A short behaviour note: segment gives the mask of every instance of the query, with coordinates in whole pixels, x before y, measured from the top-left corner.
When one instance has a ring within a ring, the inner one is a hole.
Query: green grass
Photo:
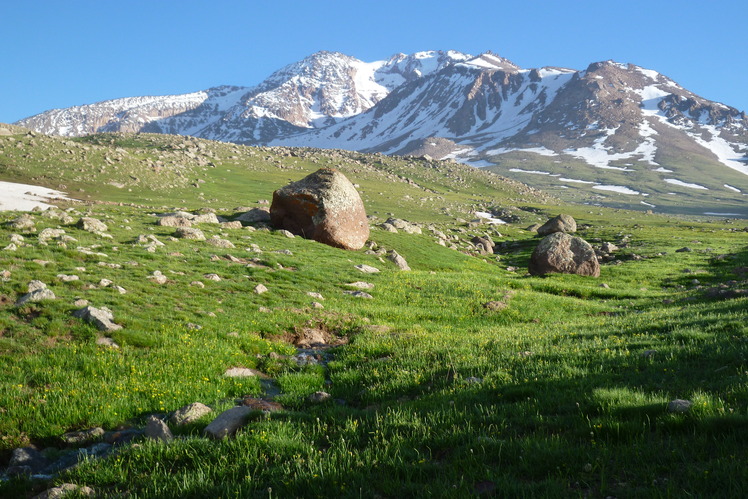
[[[149,414],[163,414],[197,401],[221,411],[245,395],[262,395],[259,380],[223,378],[227,367],[254,367],[276,379],[285,411],[255,416],[235,437],[218,442],[200,436],[210,417],[183,429],[173,428],[180,438],[166,444],[146,441],[124,446],[108,459],[90,461],[49,481],[18,478],[0,484],[0,496],[25,497],[64,481],[91,486],[104,496],[149,497],[462,497],[491,492],[502,497],[738,497],[748,486],[744,471],[748,410],[746,297],[712,299],[709,290],[727,282],[730,289],[745,289],[748,249],[742,224],[707,222],[574,205],[565,206],[456,165],[427,166],[416,161],[355,154],[257,149],[205,142],[216,157],[206,172],[202,199],[187,194],[195,187],[94,190],[72,178],[61,181],[116,204],[74,205],[76,218],[85,211],[109,224],[111,239],[61,225],[77,242],[40,246],[34,234],[24,234],[28,246],[0,253],[0,270],[10,270],[10,280],[0,283],[0,436],[0,467],[16,446],[58,447],[62,432],[102,426],[106,429],[143,424]],[[403,255],[414,270],[404,273],[376,255],[346,251],[264,230],[226,229],[202,223],[203,232],[233,241],[236,249],[219,249],[202,242],[172,240],[173,229],[154,225],[161,206],[212,207],[229,217],[234,207],[270,198],[273,189],[333,160],[362,188],[369,212],[434,224],[464,250],[471,236],[495,229],[458,222],[479,207],[512,207],[521,221],[497,229],[498,255],[478,256],[440,246],[425,226],[423,236],[372,230],[371,240]],[[565,275],[533,277],[524,273],[537,238],[522,227],[563,210],[584,226],[579,235],[595,243],[628,241],[596,279]],[[119,148],[144,159],[194,146],[192,139],[105,135],[78,140],[103,158]],[[328,366],[301,366],[281,357],[296,352],[286,340],[304,326],[317,326],[350,341],[332,349]],[[94,344],[101,332],[71,316],[78,298],[110,308],[123,329],[111,334],[119,350]],[[58,299],[13,307],[31,279],[43,280]],[[9,165],[6,143],[3,164],[19,180],[49,179],[42,161]],[[344,295],[345,284],[363,279],[374,284],[372,301]],[[152,234],[166,244],[153,254],[134,244],[139,234]],[[53,157],[61,147],[59,139],[17,136],[48,148],[40,157]],[[668,414],[667,403],[677,397],[695,402],[687,414]],[[314,405],[306,397],[321,389],[337,400]],[[249,268],[221,257],[258,258],[263,267]],[[35,214],[37,233],[60,222]],[[323,294],[324,309],[311,309],[309,291]],[[97,284],[103,277],[127,289],[126,295]],[[361,262],[383,270],[365,276],[353,267]],[[161,286],[147,279],[157,269],[170,279]],[[164,182],[178,183],[176,171],[163,166]],[[13,230],[1,225],[0,248],[5,247]],[[504,300],[505,310],[488,311],[483,303]],[[131,175],[146,179],[145,168],[133,162]],[[107,256],[84,255],[76,247],[91,247]],[[57,274],[79,274],[80,281],[62,282]],[[406,177],[436,194],[392,178]],[[270,290],[261,296],[251,291],[260,282]],[[194,160],[184,168],[204,175]],[[246,250],[252,243],[262,248],[261,255]],[[204,278],[207,273],[219,274],[220,283]],[[0,223],[17,216],[2,212]],[[695,251],[675,253],[686,245]]]

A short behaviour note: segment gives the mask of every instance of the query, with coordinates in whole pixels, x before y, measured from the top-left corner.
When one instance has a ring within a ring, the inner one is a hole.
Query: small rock
[[[148,279],[152,279],[155,283],[160,284],[164,284],[168,282],[168,278],[164,275],[163,275],[161,271],[155,270],[152,275],[148,276]]]
[[[24,447],[22,448],[17,448],[13,450],[9,464],[9,466],[26,466],[30,468],[33,473],[39,471],[49,464],[47,459],[39,451],[33,447]]]
[[[155,416],[152,415],[148,417],[145,432],[146,437],[154,440],[169,441],[174,438],[172,433],[166,424],[162,420]]]
[[[355,266],[356,269],[364,273],[379,273],[380,271],[379,269],[365,264],[361,264]]]
[[[284,409],[282,405],[276,402],[248,396],[242,400],[242,405],[248,407],[253,410],[267,412],[265,413],[279,411]]]
[[[235,248],[234,244],[228,240],[222,239],[218,236],[214,236],[206,240],[206,243],[212,246],[221,248],[230,249]]]
[[[324,299],[323,295],[317,292],[307,292],[306,294],[311,297],[315,298],[319,300],[324,300]]]
[[[245,424],[248,416],[252,411],[251,407],[241,406],[228,409],[218,416],[204,429],[204,433],[207,437],[215,439],[222,439],[232,435]]]
[[[97,338],[96,343],[97,345],[104,346],[116,349],[119,349],[120,347],[112,338],[106,337],[99,337],[101,338]]]
[[[691,400],[676,399],[668,402],[668,412],[675,413],[684,413],[688,412],[693,404]]]
[[[45,300],[51,300],[56,299],[55,294],[47,288],[46,284],[37,280],[33,280],[28,285],[28,293],[20,297],[17,301],[15,305],[18,306],[31,302],[37,302]]]
[[[321,303],[317,302],[311,302],[310,306],[315,309],[324,309],[324,307]]]
[[[78,220],[76,226],[80,229],[94,233],[102,233],[107,231],[108,229],[107,225],[95,218],[87,217],[83,217]]]
[[[221,281],[221,277],[216,274],[212,273],[208,274],[204,274],[204,276],[206,279],[218,282]]]
[[[371,283],[360,281],[356,281],[358,282],[354,282],[346,284],[346,286],[353,287],[359,289],[371,289],[375,287],[375,285]]]
[[[255,377],[256,373],[253,369],[241,367],[233,367],[228,369],[224,372],[223,376],[227,377],[236,378],[240,378]]]
[[[608,289],[611,287],[606,283],[601,283],[598,287],[606,289]]]
[[[165,216],[158,219],[157,225],[161,226],[172,227],[184,227],[188,228],[192,227],[192,223],[189,219],[179,216]]]
[[[73,431],[63,434],[61,438],[63,442],[69,445],[83,445],[100,440],[104,435],[104,429],[99,427],[86,430]]]
[[[400,255],[396,251],[392,250],[388,254],[387,258],[394,263],[400,270],[405,271],[410,271],[411,269],[408,264],[406,260]]]
[[[277,233],[284,236],[288,238],[295,238],[295,235],[289,231],[284,229],[280,229],[282,230],[278,230]]]
[[[690,252],[694,251],[690,248],[688,247],[685,247],[675,250],[676,253]]]
[[[206,239],[204,234],[200,229],[187,227],[178,227],[174,234],[175,237],[190,240],[195,240],[202,241]]]
[[[372,299],[373,299],[373,296],[368,293],[361,291],[343,291],[344,294],[359,298]]]
[[[122,329],[122,326],[114,323],[112,311],[105,307],[99,308],[88,306],[73,312],[73,316],[80,318],[96,326],[100,331],[111,332]]]
[[[171,423],[179,426],[188,424],[198,420],[208,413],[212,412],[211,408],[201,403],[197,402],[183,407],[174,412],[170,418]]]
[[[58,274],[57,277],[59,279],[63,282],[71,282],[79,280],[79,276],[75,275],[72,275]]]
[[[483,304],[483,307],[491,311],[501,311],[507,308],[508,307],[507,303],[506,303],[502,301],[490,301]]]
[[[78,496],[93,497],[96,495],[95,490],[87,486],[79,486],[75,484],[66,483],[59,486],[51,488],[33,497],[32,499],[61,499],[73,495]]]
[[[255,286],[253,290],[256,294],[260,294],[264,293],[268,291],[268,289],[265,285],[261,284],[259,284]]]
[[[189,286],[193,286],[199,288],[203,288],[206,286],[200,281],[192,281]]]
[[[333,397],[329,393],[322,391],[318,391],[308,396],[308,400],[313,403],[317,404],[325,402],[331,399]]]

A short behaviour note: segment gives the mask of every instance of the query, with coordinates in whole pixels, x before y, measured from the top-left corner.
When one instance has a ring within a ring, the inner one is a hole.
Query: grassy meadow
[[[90,233],[41,212],[32,213],[36,231],[24,232],[5,225],[20,213],[0,213],[0,306],[0,469],[6,467],[15,448],[33,445],[51,458],[64,449],[60,435],[73,430],[141,428],[150,414],[165,415],[195,401],[210,406],[215,412],[188,426],[170,428],[177,437],[168,443],[142,439],[51,478],[16,476],[0,481],[0,497],[29,497],[62,482],[90,486],[102,497],[166,498],[207,497],[741,497],[748,488],[746,444],[748,440],[748,294],[748,222],[660,215],[580,205],[569,205],[512,181],[456,164],[332,151],[251,148],[178,137],[139,135],[101,135],[72,140],[35,136],[14,128],[15,136],[0,138],[0,179],[56,187],[83,201],[59,204],[73,220],[90,215],[108,224],[107,236]],[[413,270],[403,272],[379,253],[337,249],[270,230],[197,224],[205,234],[232,242],[233,249],[173,237],[175,228],[158,226],[156,213],[209,208],[228,219],[271,198],[273,190],[326,165],[341,169],[358,187],[372,220],[371,241],[404,256]],[[620,246],[597,279],[571,275],[529,276],[525,270],[539,237],[525,228],[562,212],[575,216],[581,236],[596,246],[608,241]],[[261,377],[229,378],[223,372],[232,367],[254,368],[274,380],[282,411],[254,414],[234,437],[217,441],[203,437],[202,430],[219,413],[243,397],[266,395]],[[328,350],[326,364],[298,365],[290,338],[307,328],[322,330],[340,344]],[[83,298],[96,307],[108,307],[122,329],[105,334],[71,314]],[[33,279],[46,283],[57,299],[14,306]],[[390,215],[421,224],[423,234],[391,233],[376,227]],[[503,209],[511,224],[496,226],[473,222],[475,210]],[[478,255],[468,241],[486,233],[497,243],[496,255]],[[345,294],[357,280],[373,284],[370,300]],[[61,228],[72,240],[38,241],[44,228]],[[677,398],[693,402],[688,413],[669,413],[667,404]],[[164,244],[151,252],[137,239],[151,235]],[[318,405],[307,398],[318,390],[330,393],[331,399]],[[380,273],[362,274],[355,265],[376,266]],[[8,251],[13,233],[23,236],[23,243]],[[436,230],[448,236],[447,247],[437,244]],[[108,335],[120,348],[95,343]],[[168,278],[162,285],[151,278],[157,270]],[[267,293],[252,292],[258,283],[267,286]],[[492,301],[503,303],[493,311],[483,305]]]

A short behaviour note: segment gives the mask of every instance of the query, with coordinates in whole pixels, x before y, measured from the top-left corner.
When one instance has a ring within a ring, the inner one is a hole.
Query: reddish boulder
[[[596,254],[591,245],[582,239],[562,232],[557,232],[543,238],[532,254],[529,266],[529,272],[534,275],[542,275],[550,273],[561,273],[576,274],[585,276],[600,277],[600,268]]]
[[[369,227],[363,203],[353,184],[339,171],[332,169],[321,169],[296,182],[293,182],[274,192],[270,212],[271,223],[277,229],[285,229],[297,235],[336,247],[354,250],[362,248],[369,236]]]

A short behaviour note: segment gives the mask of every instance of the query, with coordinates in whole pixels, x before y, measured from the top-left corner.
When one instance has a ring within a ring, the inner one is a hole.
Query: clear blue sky
[[[550,65],[584,69],[589,63],[608,59],[632,63],[661,72],[697,94],[748,111],[748,3],[744,0],[652,0],[600,1],[408,0],[315,0],[210,1],[134,0],[44,0],[40,1],[5,1],[0,8],[0,45],[2,49],[0,87],[0,122],[11,122],[46,110],[122,97],[186,93],[224,84],[253,86],[275,70],[319,50],[339,51],[366,61],[386,59],[394,53],[452,49],[473,54],[491,50],[525,68]]]

